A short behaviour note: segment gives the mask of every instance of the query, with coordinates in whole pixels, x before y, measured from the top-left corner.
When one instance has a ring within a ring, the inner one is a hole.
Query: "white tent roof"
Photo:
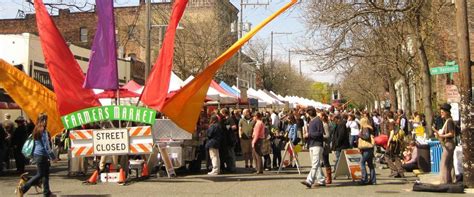
[[[283,103],[272,97],[265,92],[261,90],[256,91],[263,97],[267,99],[267,100],[271,102],[271,104],[276,105],[282,105]]]

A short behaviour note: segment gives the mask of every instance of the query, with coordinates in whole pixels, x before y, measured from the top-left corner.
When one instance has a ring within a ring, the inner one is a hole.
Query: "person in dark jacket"
[[[19,173],[23,173],[25,169],[25,167],[26,159],[22,153],[22,149],[23,145],[27,139],[28,135],[27,132],[27,128],[25,119],[21,116],[14,121],[17,123],[17,127],[13,135],[12,142],[14,154],[15,162],[18,174]]]
[[[2,125],[0,125],[0,175],[3,175],[4,173],[4,162],[3,162],[5,158],[6,150],[6,142],[5,140],[6,134],[4,130]]]
[[[307,112],[311,119],[308,126],[308,132],[307,134],[309,151],[311,156],[312,163],[312,167],[310,172],[306,179],[307,180],[300,182],[308,188],[311,188],[313,184],[317,184],[320,186],[325,186],[325,177],[322,171],[321,165],[321,161],[323,156],[323,151],[324,131],[323,122],[317,117],[315,108],[309,106]]]
[[[218,122],[218,117],[214,115],[212,117],[211,115],[210,125],[208,129],[207,130],[207,137],[208,139],[206,145],[206,149],[209,149],[209,155],[211,159],[212,165],[212,171],[207,174],[212,175],[216,175],[220,174],[220,164],[219,149],[221,145],[220,143],[221,141],[223,131],[222,130]]]
[[[346,121],[342,119],[342,117],[338,115],[334,117],[334,120],[336,124],[335,132],[333,134],[333,150],[335,151],[336,157],[335,167],[336,169],[342,150],[346,149],[350,147],[349,138],[349,133],[347,128],[346,127]]]
[[[219,123],[223,132],[221,142],[221,146],[219,150],[220,153],[221,169],[230,172],[235,172],[236,160],[235,151],[234,153],[236,142],[237,142],[235,134],[237,131],[237,124],[234,119],[231,118],[229,111],[225,108],[220,110],[221,118]]]

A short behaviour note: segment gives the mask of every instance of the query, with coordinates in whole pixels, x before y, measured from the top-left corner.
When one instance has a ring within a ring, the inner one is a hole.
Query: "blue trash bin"
[[[442,152],[442,147],[439,141],[429,141],[428,144],[430,148],[431,168],[431,173],[439,173],[440,171],[440,164]]]

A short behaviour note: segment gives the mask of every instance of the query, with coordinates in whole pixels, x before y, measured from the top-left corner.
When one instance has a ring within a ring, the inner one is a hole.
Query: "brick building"
[[[192,74],[197,74],[215,58],[237,40],[237,33],[231,31],[231,24],[237,21],[238,9],[227,0],[189,0],[188,6],[181,21],[176,40],[175,71],[182,79]],[[138,6],[116,7],[114,11],[115,15],[118,53],[120,58],[132,57],[132,78],[143,85],[145,52],[145,0],[140,0]],[[95,11],[87,12],[72,12],[68,9],[62,9],[52,18],[67,42],[82,47],[91,48],[92,43],[96,29],[97,17]],[[152,64],[155,60],[159,51],[171,10],[173,0],[165,0],[151,4],[152,19],[151,40],[151,50]],[[13,34],[30,33],[37,34],[37,28],[34,14],[27,14],[25,18],[0,20],[0,34]],[[209,46],[203,46],[202,42],[209,42]]]

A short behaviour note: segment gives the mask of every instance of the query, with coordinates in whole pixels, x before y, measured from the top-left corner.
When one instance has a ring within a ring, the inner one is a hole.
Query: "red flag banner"
[[[85,80],[83,72],[74,57],[68,46],[49,15],[42,0],[35,0],[36,19],[42,47],[45,59],[57,99],[57,103],[60,115],[65,115],[75,111],[96,106],[100,106],[98,99],[96,99],[92,90],[83,88],[84,80]]]
[[[215,60],[202,72],[198,75],[189,83],[181,89],[165,103],[161,111],[174,122],[183,129],[191,133],[195,131],[196,124],[198,120],[201,109],[204,103],[205,97],[214,75],[221,67],[228,60],[247,42],[259,31],[271,21],[295,4],[297,3],[297,0],[293,0],[266,19],[247,34],[235,43],[225,52]]]
[[[177,27],[186,7],[188,0],[176,0],[173,6],[173,10],[169,24],[167,29],[162,47],[160,51],[159,56],[147,81],[144,90],[142,97],[142,101],[149,107],[160,111],[165,102],[167,96],[170,83],[172,69],[173,63],[174,47],[174,43],[176,31]]]

